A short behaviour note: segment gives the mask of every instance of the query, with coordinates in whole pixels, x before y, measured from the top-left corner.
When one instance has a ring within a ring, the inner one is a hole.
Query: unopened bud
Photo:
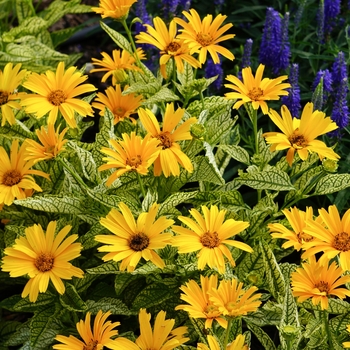
[[[327,159],[323,159],[322,164],[323,167],[325,171],[333,173],[337,171],[338,167],[338,162],[335,160]]]

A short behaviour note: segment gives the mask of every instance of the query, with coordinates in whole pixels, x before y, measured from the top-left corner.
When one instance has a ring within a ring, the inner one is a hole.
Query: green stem
[[[137,176],[140,186],[143,197],[144,198],[146,197],[146,193],[143,185],[143,182],[139,173],[137,171]]]
[[[228,319],[228,323],[226,331],[224,340],[223,349],[226,349],[227,347],[227,346],[229,339],[230,332],[232,324],[233,319],[231,317]]]
[[[257,156],[259,154],[258,137],[258,131],[257,114],[257,110],[255,109],[253,109],[252,117],[253,129],[254,136],[255,148],[255,152]]]
[[[79,175],[78,175],[73,171],[72,170],[69,166],[65,164],[63,160],[59,158],[56,159],[62,164],[62,165],[72,176],[77,182],[81,185],[82,189],[86,189],[87,187],[87,186],[84,182]]]
[[[142,65],[138,55],[137,53],[137,49],[135,43],[131,34],[131,32],[127,25],[127,24],[125,19],[121,21],[121,22],[126,32],[130,43],[134,52],[136,61],[137,61],[137,65],[143,69],[143,65]]]
[[[324,322],[324,326],[326,331],[327,337],[328,338],[329,350],[334,350],[334,349],[331,338],[331,332],[329,327],[328,318],[328,314],[326,310],[323,310],[322,313],[322,317]]]
[[[176,88],[175,83],[177,78],[176,73],[176,68],[175,59],[176,58],[172,57],[173,67],[173,91],[175,95],[176,91]]]
[[[202,109],[205,110],[204,98],[203,93],[204,92],[200,91],[200,97],[202,105]]]

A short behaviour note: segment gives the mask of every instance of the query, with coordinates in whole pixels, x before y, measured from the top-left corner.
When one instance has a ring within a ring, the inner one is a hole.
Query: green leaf
[[[190,199],[194,197],[198,194],[198,191],[193,191],[191,192],[179,192],[172,194],[168,197],[166,199],[163,203],[160,204],[158,212],[158,216],[168,215],[171,210],[171,209],[175,208],[179,204],[187,202]]]
[[[256,247],[251,247],[254,249],[253,253],[248,254],[250,253],[244,255],[244,257],[236,268],[236,273],[238,276],[240,280],[246,280],[247,276],[250,274],[255,274],[259,279],[264,268],[264,261],[261,255],[261,254],[260,250],[258,246],[254,246]]]
[[[84,235],[80,236],[78,240],[82,245],[84,250],[92,248],[100,244],[99,242],[95,240],[95,236],[100,234],[104,234],[108,232],[108,230],[99,223],[101,222],[95,222],[88,232],[87,231]]]
[[[66,28],[50,33],[53,47],[55,48],[59,45],[63,43],[68,40],[71,36],[80,30],[80,28],[78,27],[68,27],[70,28]]]
[[[248,152],[242,147],[235,145],[219,145],[219,149],[221,149],[227,153],[230,157],[244,164],[249,165],[250,163],[250,157]]]
[[[114,30],[101,21],[100,23],[101,27],[121,49],[128,51],[131,55],[133,53],[132,50],[131,46],[128,40],[122,35],[118,32]]]
[[[166,87],[162,86],[160,90],[148,98],[145,102],[145,104],[149,105],[162,103],[163,102],[170,102],[179,100],[179,97],[171,90]]]
[[[204,181],[221,185],[225,183],[225,182],[217,168],[213,165],[208,157],[201,156],[199,156],[194,159],[195,167],[194,171],[188,180],[188,182],[195,181]]]
[[[1,347],[7,344],[7,342],[20,326],[21,324],[20,322],[14,321],[0,321],[0,350],[1,348]]]
[[[16,37],[22,37],[26,35],[31,35],[35,36],[36,35],[44,29],[48,28],[49,26],[48,22],[42,18],[38,17],[31,17],[24,19],[22,23],[19,25],[14,27],[7,32],[3,33],[2,37],[6,42],[8,37],[13,37],[13,41]]]
[[[100,309],[104,312],[110,311],[112,314],[119,315],[125,315],[127,316],[133,314],[121,300],[114,298],[106,297],[99,300],[100,301],[87,300],[86,302],[87,308],[86,312],[91,312],[92,314],[96,315]]]
[[[7,347],[8,346],[18,346],[27,342],[29,343],[30,333],[30,322],[27,321],[27,322],[20,324],[15,331],[6,342]],[[23,349],[23,348],[24,347],[20,348]]]
[[[35,311],[39,307],[44,306],[46,307],[54,302],[57,297],[47,292],[45,293],[39,293],[37,301],[34,303],[30,302],[28,298],[23,298],[19,295],[14,295],[8,298],[1,301],[0,303],[0,307],[11,311],[20,312],[31,312]]]
[[[322,195],[337,192],[346,188],[350,187],[350,174],[329,174],[324,177],[317,183],[314,194],[312,195]]]
[[[350,311],[350,303],[340,299],[329,298],[328,301],[329,301],[328,305],[327,312],[331,314],[340,314],[349,313]],[[307,309],[315,310],[319,310],[319,305],[313,305],[311,300],[309,299],[300,304],[298,304]]]
[[[15,125],[4,124],[6,125],[0,127],[0,136],[11,140],[13,139],[17,139],[24,140],[28,138],[33,139],[34,137],[34,133],[30,132],[30,130],[22,123],[18,121]]]
[[[345,313],[331,319],[329,322],[330,328],[334,334],[338,334],[347,329],[347,327],[350,323],[350,315],[349,313]]]
[[[152,95],[156,94],[160,90],[162,86],[159,82],[155,81],[156,82],[150,82],[146,83],[142,82],[137,82],[128,87],[124,92],[123,90],[123,95],[127,95],[131,93],[137,94],[148,95],[152,96]]]
[[[87,269],[86,272],[90,274],[116,274],[120,273],[119,264],[119,263],[112,261],[113,262],[108,262],[103,264],[96,267]]]
[[[16,13],[19,24],[22,24],[25,19],[31,17],[35,16],[35,10],[33,6],[32,0],[15,0],[16,4]]]
[[[74,286],[72,284],[66,283],[66,286],[65,293],[59,297],[61,305],[66,309],[70,311],[76,311],[80,312],[85,311],[87,307],[83,300],[81,298]]]
[[[165,284],[161,283],[153,283],[146,287],[137,295],[132,304],[132,311],[137,312],[142,308],[149,308],[153,306],[158,305],[173,297],[174,291],[169,289]]]
[[[115,292],[117,297],[121,297],[125,290],[130,284],[132,282],[140,278],[139,277],[138,275],[131,275],[128,273],[120,273],[115,276],[114,285]]]
[[[283,300],[285,296],[286,290],[285,282],[282,273],[274,255],[271,249],[268,244],[264,241],[260,241],[259,244],[260,249],[264,262],[265,268],[266,284],[269,290],[276,300]]]
[[[265,331],[261,329],[261,328],[250,323],[247,323],[248,329],[250,329],[257,338],[259,341],[263,346],[265,350],[277,350],[277,349],[274,343]]]
[[[21,200],[15,200],[14,204],[29,208],[36,210],[40,210],[45,212],[67,214],[71,214],[75,215],[84,213],[84,207],[83,209],[82,199],[72,196],[66,196],[62,197],[56,196],[48,196],[41,196],[29,197],[25,199]]]
[[[269,170],[260,171],[257,169],[253,169],[251,172],[242,174],[238,180],[242,184],[240,185],[245,185],[255,189],[267,190],[282,191],[289,191],[295,189],[290,180],[288,174],[275,168],[269,167]]]

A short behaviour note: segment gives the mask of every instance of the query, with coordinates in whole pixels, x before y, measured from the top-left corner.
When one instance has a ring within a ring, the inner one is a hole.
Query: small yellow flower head
[[[121,21],[126,20],[127,16],[128,18],[129,11],[131,7],[137,0],[100,0],[99,7],[92,7],[91,9],[97,13],[100,14],[102,18],[108,18],[106,17],[112,18],[118,21]]]
[[[70,279],[74,276],[79,278],[83,278],[83,271],[68,262],[79,256],[82,248],[81,243],[72,243],[79,238],[76,234],[66,237],[71,229],[70,225],[65,226],[56,234],[57,221],[50,221],[45,233],[40,224],[29,227],[25,230],[25,235],[15,240],[13,247],[9,247],[4,250],[5,257],[3,259],[2,270],[10,273],[10,277],[16,277],[28,275],[30,279],[25,286],[21,296],[24,298],[29,295],[29,299],[32,303],[36,301],[39,293],[46,293],[50,279],[59,294],[64,294],[65,287],[61,279]]]

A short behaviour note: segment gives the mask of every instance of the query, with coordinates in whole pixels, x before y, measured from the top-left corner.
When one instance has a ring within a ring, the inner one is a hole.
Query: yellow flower
[[[102,52],[103,59],[100,60],[93,58],[92,59],[94,65],[104,67],[90,70],[91,73],[96,72],[102,72],[107,71],[106,72],[100,81],[105,82],[112,75],[112,84],[115,85],[119,82],[123,82],[126,77],[125,71],[132,70],[142,72],[142,69],[141,69],[135,65],[135,57],[126,50],[118,50],[116,49],[112,51],[113,58],[106,53]],[[143,55],[141,51],[138,48],[138,53],[140,60]]]
[[[249,350],[248,346],[246,345],[245,344],[245,336],[243,335],[238,335],[233,342],[228,345],[227,346],[226,350]],[[200,343],[197,344],[197,349],[200,350],[221,350],[221,348],[214,336],[208,335],[207,337],[209,345],[209,348],[207,345]]]
[[[342,299],[350,295],[350,291],[345,288],[338,288],[339,286],[350,282],[350,275],[342,276],[342,269],[333,261],[330,266],[323,264],[320,260],[316,262],[315,256],[311,256],[308,263],[303,263],[301,268],[299,268],[291,274],[292,291],[294,296],[298,298],[298,302],[303,302],[311,297],[313,305],[321,304],[321,309],[324,310],[328,308],[328,297],[335,296]]]
[[[187,331],[187,327],[180,327],[173,329],[175,323],[175,319],[165,319],[166,313],[165,311],[160,311],[157,315],[154,323],[153,332],[150,323],[151,315],[147,313],[145,309],[141,309],[139,314],[140,336],[136,339],[135,343],[123,337],[118,337],[114,342],[116,346],[115,349],[122,350],[171,350],[178,347],[188,341],[190,339],[183,336]]]
[[[61,279],[72,279],[73,276],[83,278],[83,270],[73,266],[69,261],[79,256],[82,248],[81,243],[73,243],[79,236],[75,234],[65,238],[71,229],[70,225],[66,226],[55,235],[57,225],[57,221],[51,221],[48,225],[45,234],[40,224],[26,228],[25,235],[16,239],[13,247],[6,248],[4,251],[5,256],[3,260],[2,270],[6,272],[10,272],[10,277],[16,277],[28,275],[30,279],[25,286],[21,296],[24,298],[29,295],[29,299],[32,303],[36,301],[39,293],[46,293],[50,279],[59,294],[64,294],[65,287]]]
[[[148,212],[141,213],[136,222],[130,210],[124,203],[119,203],[120,212],[113,208],[106,217],[100,220],[101,224],[115,235],[98,235],[94,238],[99,242],[107,244],[97,249],[102,252],[109,252],[103,258],[104,261],[114,260],[115,261],[122,261],[119,269],[123,272],[126,268],[128,272],[133,272],[141,258],[154,263],[157,267],[162,268],[165,266],[164,262],[158,255],[155,250],[163,248],[171,242],[171,233],[161,233],[172,225],[174,221],[163,216],[155,220],[159,206],[155,202],[151,207]]]
[[[35,190],[41,192],[42,190],[35,182],[34,178],[30,175],[36,175],[44,177],[48,179],[49,175],[41,171],[32,169],[31,168],[35,161],[24,161],[27,155],[25,142],[18,150],[19,142],[17,139],[12,142],[10,154],[10,158],[4,148],[0,146],[0,203],[3,203],[8,206],[12,204],[15,199],[23,199],[27,197],[26,191]]]
[[[166,64],[170,58],[174,59],[177,69],[181,74],[184,70],[183,60],[185,61],[195,68],[199,68],[201,65],[195,58],[191,56],[189,47],[183,40],[179,40],[176,36],[177,32],[176,24],[174,20],[171,21],[168,30],[164,22],[160,17],[153,18],[154,28],[146,23],[147,32],[142,32],[136,36],[136,43],[149,44],[157,47],[160,51],[161,56],[160,61],[160,69],[163,77],[166,78]]]
[[[234,104],[233,108],[237,109],[245,103],[251,102],[252,107],[257,111],[260,107],[265,115],[268,113],[268,106],[266,101],[273,100],[279,100],[280,96],[284,95],[288,95],[288,91],[285,91],[286,88],[290,87],[290,83],[281,83],[289,77],[283,76],[273,79],[266,78],[262,79],[263,73],[265,66],[260,64],[256,72],[255,78],[252,73],[251,67],[242,68],[242,74],[243,82],[233,75],[229,75],[225,78],[233,84],[225,84],[225,86],[237,92],[230,92],[225,94],[226,99],[240,99]]]
[[[345,271],[350,270],[350,209],[347,210],[342,219],[340,218],[337,206],[333,205],[329,207],[329,213],[323,208],[318,210],[321,220],[322,218],[323,223],[310,221],[307,222],[307,227],[305,227],[304,232],[316,238],[315,239],[304,244],[304,252],[301,258],[306,259],[318,253],[324,253],[320,258],[320,262],[327,265],[329,261],[338,255],[340,265],[344,272]]]
[[[288,210],[289,209],[282,210],[293,230],[291,230],[279,223],[268,224],[272,237],[276,239],[279,238],[288,240],[281,246],[285,249],[292,247],[298,251],[303,248],[303,243],[312,241],[314,237],[310,235],[305,233],[304,230],[307,225],[307,221],[313,220],[313,211],[312,207],[307,207],[305,211],[299,210],[295,207]]]
[[[130,9],[133,4],[134,3],[138,1],[136,0],[100,0],[99,7],[92,7],[91,9],[95,12],[101,15],[102,19],[107,17],[112,18],[118,20],[125,20],[127,17]]]
[[[108,163],[99,167],[99,171],[115,168],[118,169],[111,175],[110,175],[106,183],[108,187],[119,177],[126,172],[135,171],[139,174],[144,175],[148,174],[148,169],[158,156],[159,152],[158,144],[158,140],[151,138],[149,134],[143,139],[134,132],[129,135],[123,132],[122,136],[123,140],[118,141],[112,140],[109,141],[111,145],[114,149],[103,147],[100,151],[108,156],[102,159]]]
[[[192,117],[188,119],[180,125],[177,126],[184,115],[185,109],[179,108],[175,111],[173,103],[167,104],[163,122],[162,131],[154,114],[150,110],[141,108],[138,110],[138,114],[142,123],[145,128],[152,136],[154,138],[158,140],[159,148],[159,155],[154,164],[154,175],[159,176],[163,173],[165,177],[169,177],[170,175],[179,176],[180,172],[179,164],[189,172],[193,172],[193,166],[190,160],[186,154],[182,152],[180,145],[176,142],[180,141],[193,139],[190,133],[190,126],[198,121],[196,118]]]
[[[180,216],[177,218],[191,229],[180,226],[173,225],[172,230],[179,235],[173,238],[173,246],[178,247],[179,253],[189,253],[199,250],[198,257],[198,268],[203,270],[206,264],[211,268],[216,267],[220,273],[225,273],[225,261],[224,257],[226,257],[232,266],[236,266],[230,251],[226,245],[228,245],[251,253],[254,250],[246,244],[241,242],[229,239],[245,229],[249,226],[249,222],[237,221],[231,219],[225,220],[226,210],[218,210],[218,206],[212,205],[209,210],[206,206],[202,206],[203,216],[195,209],[190,209],[190,214],[194,217],[195,221],[185,216]]]
[[[350,348],[350,342],[343,342],[342,344],[344,348]],[[347,326],[347,331],[350,332],[350,325]]]
[[[271,109],[269,115],[272,120],[282,132],[268,132],[263,134],[268,144],[271,144],[271,151],[288,149],[286,159],[291,167],[294,158],[295,150],[302,160],[306,160],[309,153],[316,152],[319,156],[321,160],[325,157],[334,160],[341,158],[331,148],[327,147],[325,143],[315,138],[336,129],[337,125],[332,121],[330,117],[325,117],[325,113],[318,111],[313,111],[313,103],[310,102],[305,105],[300,119],[291,116],[289,109],[284,104],[281,108],[281,113],[282,117],[275,111]]]
[[[59,153],[65,149],[64,146],[67,141],[63,139],[68,129],[67,127],[59,134],[59,126],[55,132],[54,124],[48,124],[46,129],[43,125],[40,130],[36,129],[36,133],[40,143],[37,142],[31,139],[27,139],[24,141],[28,144],[26,148],[27,154],[25,160],[33,160],[34,164],[40,161],[44,160],[48,160],[56,157]]]
[[[222,280],[219,285],[219,287],[208,292],[210,295],[210,299],[213,303],[223,314],[231,317],[235,317],[248,314],[248,312],[255,312],[261,304],[260,297],[261,299],[261,293],[254,294],[258,289],[257,287],[253,286],[246,290],[243,289],[243,283],[238,281],[237,279],[233,278],[231,281],[227,280]]]
[[[4,71],[0,70],[0,106],[2,117],[2,121],[1,126],[5,125],[6,121],[11,125],[15,125],[15,117],[12,109],[21,109],[21,105],[14,100],[18,100],[26,94],[22,92],[18,93],[16,90],[22,81],[26,73],[26,70],[19,71],[21,66],[20,62],[14,68],[12,63],[7,63],[4,68]]]
[[[79,85],[87,79],[87,76],[83,76],[80,72],[76,71],[76,67],[71,67],[64,71],[64,62],[59,62],[56,72],[48,71],[44,74],[32,73],[26,82],[21,84],[26,88],[36,93],[34,94],[26,94],[22,99],[21,103],[25,108],[27,113],[33,113],[37,118],[41,118],[49,112],[48,124],[54,124],[57,118],[59,111],[70,127],[75,128],[77,125],[74,116],[75,112],[82,116],[93,116],[93,112],[89,103],[75,97],[76,96],[97,90],[92,84],[85,84]]]
[[[236,35],[230,34],[222,35],[233,26],[231,23],[225,25],[220,28],[227,16],[218,14],[213,21],[213,15],[206,15],[202,22],[199,15],[196,10],[190,8],[190,13],[183,11],[183,15],[187,18],[188,22],[185,22],[183,19],[175,18],[176,23],[183,27],[182,32],[178,37],[188,43],[191,50],[191,54],[198,52],[199,54],[199,60],[201,64],[205,63],[207,56],[207,51],[210,54],[215,64],[220,63],[218,53],[231,60],[234,60],[234,55],[227,49],[219,45],[218,44],[226,40],[231,39]]]
[[[91,328],[91,313],[87,312],[85,319],[85,321],[81,320],[76,324],[76,328],[83,341],[82,341],[71,335],[68,337],[60,335],[57,335],[55,339],[63,344],[54,344],[52,349],[59,350],[94,350],[103,349],[105,346],[109,348],[115,349],[112,337],[118,334],[118,331],[114,329],[121,324],[118,322],[105,321],[111,313],[110,311],[104,313],[100,310],[95,317],[93,331]]]
[[[114,125],[128,117],[135,125],[136,122],[134,118],[130,117],[130,115],[136,113],[136,111],[141,104],[143,98],[141,94],[137,96],[133,93],[122,95],[121,87],[118,83],[115,88],[109,87],[105,90],[106,94],[98,93],[97,94],[96,102],[92,103],[92,106],[100,110],[100,115],[104,115],[105,110],[106,106],[114,115]],[[127,86],[123,89],[125,90],[129,87]]]
[[[213,320],[216,320],[223,328],[227,328],[227,320],[221,316],[223,315],[214,304],[209,300],[209,296],[208,292],[212,290],[217,288],[218,279],[217,275],[212,275],[209,277],[200,276],[200,280],[202,288],[193,280],[188,281],[185,286],[181,286],[180,289],[185,293],[181,295],[181,299],[188,303],[188,304],[176,306],[175,310],[183,310],[189,313],[190,318],[205,318],[205,328],[211,328]]]

